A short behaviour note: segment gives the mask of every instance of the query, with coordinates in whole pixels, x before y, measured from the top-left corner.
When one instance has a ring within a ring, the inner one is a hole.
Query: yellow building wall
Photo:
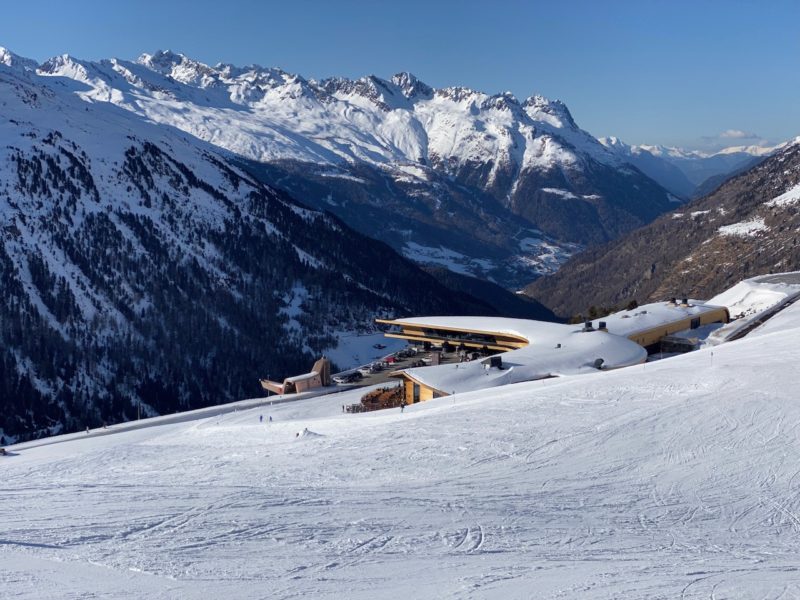
[[[310,379],[302,380],[295,382],[295,388],[297,393],[306,391],[320,387],[322,385],[320,376],[316,376]]]
[[[691,317],[649,330],[639,332],[628,337],[628,338],[642,346],[649,346],[658,342],[663,337],[681,331],[687,330],[691,328],[691,321],[695,318],[699,318],[701,326],[718,322],[727,323],[729,319],[728,312],[724,307],[716,310],[706,312],[694,317]]]
[[[415,381],[408,379],[404,379],[404,397],[407,404],[414,404],[414,389]],[[434,389],[424,385],[419,384],[419,403],[433,399],[435,397],[435,393]]]
[[[713,323],[717,322],[728,323],[730,319],[728,310],[725,308],[720,308],[701,315],[701,324],[704,325]]]
[[[413,390],[414,382],[409,380],[404,380],[404,394],[405,400],[407,404],[413,404]]]

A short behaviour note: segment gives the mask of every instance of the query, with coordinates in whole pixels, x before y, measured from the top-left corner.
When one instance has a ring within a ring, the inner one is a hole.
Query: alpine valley
[[[632,300],[640,302],[683,295],[695,298],[710,298],[743,279],[762,274],[798,270],[800,262],[800,136],[756,166],[729,180],[712,193],[659,218],[652,223],[603,246],[590,249],[572,259],[556,274],[536,281],[526,289],[526,293],[541,299],[558,313],[563,315],[588,314],[591,304],[608,308],[625,305]]]
[[[113,104],[86,102],[77,95],[86,86],[69,78],[39,76],[30,62],[4,51],[0,59],[0,130],[3,142],[0,152],[0,279],[4,291],[0,297],[0,443],[134,418],[139,407],[145,416],[230,401],[258,394],[258,376],[304,372],[320,353],[337,348],[341,333],[372,330],[374,316],[415,313],[498,314],[492,304],[452,290],[381,242],[355,232],[333,215],[308,208],[262,183],[220,155],[214,146],[167,126],[154,124]],[[506,293],[526,315],[552,319],[548,310],[496,288],[492,293],[497,299]]]
[[[434,89],[407,73],[381,78],[311,80],[273,68],[208,66],[171,51],[143,55],[137,60],[80,61],[65,54],[40,64],[0,48],[0,279],[4,291],[0,299],[0,443],[134,418],[137,410],[152,415],[241,399],[259,393],[258,376],[303,373],[319,354],[340,351],[345,335],[374,331],[374,317],[420,314],[500,314],[551,320],[555,315],[536,301],[508,292],[555,270],[580,248],[604,243],[648,223],[685,201],[634,166],[630,155],[580,129],[563,103],[534,95],[521,103],[509,93],[490,95],[460,87]]]

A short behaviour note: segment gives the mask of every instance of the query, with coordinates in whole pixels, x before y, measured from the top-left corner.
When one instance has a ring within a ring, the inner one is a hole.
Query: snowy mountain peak
[[[485,109],[506,110],[517,110],[521,109],[521,105],[517,98],[509,91],[491,96],[480,106]]]
[[[598,138],[600,142],[608,148],[627,155],[634,155],[646,152],[655,157],[671,159],[704,159],[716,156],[736,154],[745,154],[755,157],[768,156],[782,149],[792,142],[786,142],[771,146],[758,145],[738,146],[732,146],[711,152],[705,152],[697,150],[688,150],[683,148],[660,145],[630,145],[613,136]]]
[[[152,70],[157,71],[163,74],[170,74],[174,67],[182,63],[186,58],[183,54],[175,53],[170,50],[158,50],[153,54],[144,53],[137,58],[135,62],[147,67]]]
[[[7,48],[0,46],[0,64],[2,64],[13,69],[28,71],[34,71],[38,68],[38,64],[33,60],[21,57],[8,50]]]
[[[733,146],[724,148],[715,153],[716,155],[737,154],[741,153],[750,155],[756,157],[764,157],[772,154],[785,147],[786,147],[787,143],[783,143],[773,146],[754,145],[738,146]]]
[[[222,77],[229,80],[240,78],[252,80],[256,80],[265,79],[286,81],[303,78],[286,72],[279,68],[267,68],[257,64],[241,67],[228,63],[219,63],[212,68]]]
[[[158,50],[154,55],[143,54],[136,62],[157,72],[170,77],[178,82],[203,88],[214,87],[220,84],[218,71],[205,64],[194,60],[182,54],[173,52],[169,50],[163,51]]]
[[[323,90],[332,96],[336,96],[340,98],[363,98],[369,101],[383,111],[387,112],[399,108],[407,108],[408,104],[406,94],[397,84],[382,79],[374,75],[370,75],[354,80],[337,77],[323,80],[320,84]]]
[[[631,146],[613,135],[605,137],[598,138],[598,141],[606,147],[617,152],[627,155],[633,152],[633,150]]]
[[[45,75],[56,75],[70,78],[77,81],[86,82],[90,80],[89,69],[92,63],[86,63],[67,54],[64,54],[50,58],[40,65],[36,71],[40,74]]]
[[[707,156],[698,152],[685,150],[678,148],[659,145],[632,145],[627,143],[615,136],[599,137],[598,141],[611,151],[624,158],[641,155],[643,152],[659,158],[699,158]]]
[[[435,95],[438,97],[448,99],[454,102],[459,103],[471,101],[473,102],[486,96],[468,87],[456,86],[452,87],[440,88],[435,90]]]
[[[697,151],[686,150],[682,148],[659,145],[640,145],[638,146],[630,146],[636,150],[642,150],[648,152],[654,156],[674,158],[704,158],[710,155]]]
[[[407,98],[412,99],[416,97],[421,97],[430,98],[433,94],[433,89],[429,86],[420,80],[414,75],[408,72],[401,72],[394,75],[391,79],[392,83],[398,87]]]
[[[543,121],[556,128],[578,128],[567,106],[561,100],[551,100],[540,95],[534,95],[525,101],[524,106],[527,112],[533,119]]]

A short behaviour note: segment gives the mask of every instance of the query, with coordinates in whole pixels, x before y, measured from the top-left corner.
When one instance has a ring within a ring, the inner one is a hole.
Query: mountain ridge
[[[297,195],[301,190],[312,207],[331,210],[347,221],[363,221],[362,210],[376,211],[376,218],[358,228],[362,233],[390,241],[391,246],[410,257],[455,252],[449,241],[454,230],[462,238],[461,269],[512,288],[548,270],[552,247],[560,246],[557,256],[569,256],[577,246],[604,242],[667,211],[675,201],[661,186],[578,127],[565,103],[534,94],[522,102],[509,93],[489,94],[463,87],[433,88],[406,71],[387,80],[372,75],[356,79],[330,78],[317,81],[274,68],[220,64],[213,67],[168,51],[142,55],[136,62],[111,59],[94,62],[63,56],[48,60],[37,69],[40,74],[88,86],[75,92],[86,102],[110,102],[151,121],[175,127],[223,149],[239,159],[262,163],[274,178],[263,180]],[[475,219],[488,222],[486,227],[474,227]]]

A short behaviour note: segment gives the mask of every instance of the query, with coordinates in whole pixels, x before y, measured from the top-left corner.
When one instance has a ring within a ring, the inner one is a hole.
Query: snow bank
[[[786,192],[765,203],[766,206],[773,207],[782,207],[797,203],[800,199],[800,184],[793,187]]]
[[[718,229],[719,234],[723,235],[745,237],[752,236],[762,231],[768,230],[763,219],[757,217],[750,220],[741,222],[734,224],[723,226]]]
[[[713,304],[727,307],[732,316],[756,314],[773,306],[787,297],[787,291],[785,286],[777,285],[760,284],[753,280],[746,280],[738,284],[709,300],[709,304]]]
[[[755,277],[741,282],[709,300],[708,303],[727,307],[733,320],[728,324],[714,332],[706,341],[712,346],[723,342],[742,331],[749,328],[758,320],[780,308],[783,303],[800,295],[800,273],[783,273]]]

